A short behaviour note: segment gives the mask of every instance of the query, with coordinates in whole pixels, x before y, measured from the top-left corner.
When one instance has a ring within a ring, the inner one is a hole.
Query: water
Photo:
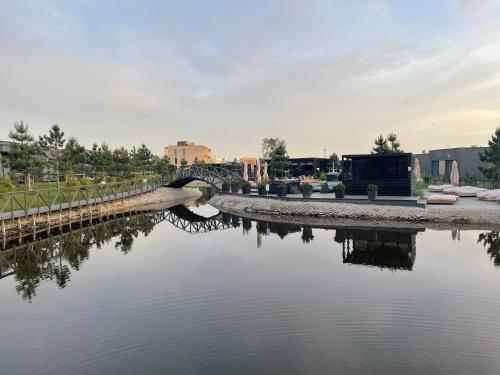
[[[221,215],[212,207],[204,205],[197,208],[178,207],[169,211],[115,220],[68,234],[21,245],[15,253],[11,250],[0,251],[0,374],[368,374],[500,374],[500,241],[498,232],[480,231],[440,231],[411,228],[395,230],[360,228],[317,229],[245,220],[229,215]]]

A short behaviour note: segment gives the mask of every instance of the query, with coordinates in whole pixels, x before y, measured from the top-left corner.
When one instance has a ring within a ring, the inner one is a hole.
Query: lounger
[[[460,198],[456,195],[446,194],[443,194],[439,195],[431,195],[426,197],[427,199],[427,204],[444,204],[451,205],[455,204],[458,200]]]
[[[497,201],[497,198],[500,198],[500,189],[495,189],[493,190],[488,190],[477,193],[477,195],[476,195],[478,199],[488,201]]]
[[[476,197],[478,193],[480,193],[486,191],[487,189],[469,186],[466,186],[462,187],[456,187],[444,189],[443,192],[445,194],[452,194],[456,195],[460,197]]]
[[[446,184],[444,185],[429,185],[427,190],[430,192],[443,192],[443,190],[449,188],[453,188],[454,186],[455,185]]]

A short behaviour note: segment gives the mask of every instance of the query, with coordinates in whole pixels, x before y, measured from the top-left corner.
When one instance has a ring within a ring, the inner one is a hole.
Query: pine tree
[[[390,150],[388,146],[387,141],[383,136],[384,135],[380,135],[375,141],[375,146],[372,150],[372,154],[385,154],[390,152]]]
[[[290,163],[285,144],[279,144],[274,150],[270,156],[271,156],[270,168],[271,176],[281,178],[283,178],[288,170]]]
[[[498,186],[500,182],[500,127],[498,127],[495,132],[491,137],[488,143],[489,148],[484,151],[485,152],[479,154],[480,160],[488,164],[484,167],[479,167],[480,171],[488,178],[492,181],[494,188]]]
[[[60,151],[64,145],[66,141],[64,138],[64,133],[56,123],[49,130],[49,134],[47,135],[40,136],[38,142],[41,148],[46,150],[51,168],[55,170],[57,181],[57,185],[59,188],[59,165],[61,157]]]
[[[13,141],[10,151],[10,166],[13,170],[23,174],[27,189],[31,189],[31,176],[34,174],[40,175],[43,169],[45,162],[39,146],[29,132],[29,125],[24,123],[23,120],[14,124],[14,129],[9,131],[9,138]]]

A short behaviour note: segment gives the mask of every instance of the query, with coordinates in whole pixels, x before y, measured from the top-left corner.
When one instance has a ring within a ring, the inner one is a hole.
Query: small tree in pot
[[[367,188],[368,197],[370,200],[374,200],[377,198],[378,186],[374,184],[369,184]]]
[[[235,193],[239,192],[240,186],[241,188],[241,180],[237,179],[232,179],[231,182],[231,192]]]
[[[258,194],[261,196],[263,196],[267,195],[267,186],[266,182],[262,182],[257,185],[258,190]]]
[[[241,183],[242,193],[245,194],[250,194],[251,192],[251,185],[249,181],[243,180]]]
[[[222,191],[225,192],[230,192],[231,188],[231,186],[230,181],[226,180],[224,180],[222,184]]]
[[[280,184],[276,187],[277,191],[277,195],[280,197],[285,197],[287,194],[288,186],[285,184]]]
[[[311,184],[306,183],[302,183],[300,186],[300,189],[304,198],[311,198],[313,187]]]
[[[338,199],[342,199],[344,198],[346,186],[344,184],[340,183],[333,187],[333,189],[335,193],[335,197]]]

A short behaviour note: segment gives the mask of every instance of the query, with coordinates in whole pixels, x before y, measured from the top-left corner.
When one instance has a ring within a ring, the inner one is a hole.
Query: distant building
[[[473,147],[463,147],[432,150],[420,154],[416,154],[415,157],[419,160],[422,173],[429,176],[449,178],[451,171],[452,162],[457,160],[460,177],[464,177],[466,173],[472,176],[477,180],[480,181],[486,180],[485,176],[477,169],[481,166],[485,166],[485,163],[480,160],[479,154],[488,148],[486,147],[471,146]]]
[[[178,141],[176,145],[171,145],[164,148],[164,156],[168,156],[172,165],[180,166],[183,159],[187,161],[187,165],[191,165],[197,161],[200,162],[204,162],[208,164],[212,162],[211,151],[209,147],[202,145],[197,145],[193,142],[189,141]]]
[[[3,159],[7,157],[8,159],[11,142],[5,141],[0,141],[0,177],[3,177],[9,173],[9,169],[7,165],[4,164]]]
[[[308,176],[312,176],[322,172],[327,173],[330,169],[330,162],[328,158],[307,157],[305,158],[289,158],[290,163],[288,177]],[[270,167],[271,159],[267,159],[268,164]]]

